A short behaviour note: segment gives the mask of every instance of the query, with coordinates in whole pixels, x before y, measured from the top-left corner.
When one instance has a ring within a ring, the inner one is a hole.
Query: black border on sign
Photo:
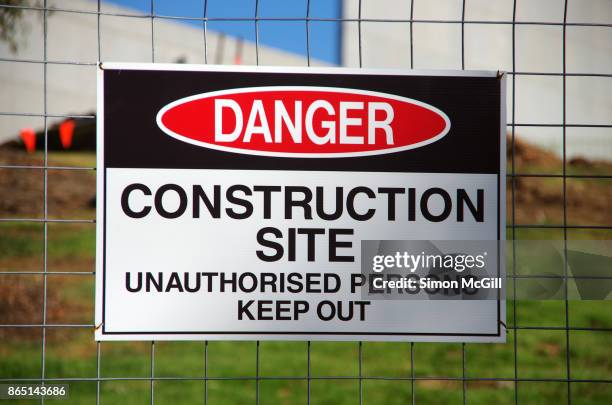
[[[103,184],[102,259],[101,257],[102,271],[101,321],[99,325],[101,330],[101,336],[108,335],[212,335],[244,336],[249,335],[284,335],[307,336],[311,335],[328,336],[406,336],[477,337],[501,337],[501,293],[499,288],[497,294],[497,333],[446,333],[434,332],[430,333],[422,332],[338,332],[302,331],[191,331],[107,331],[105,319],[106,295],[106,188],[107,169],[102,158],[102,168],[97,168],[102,174]],[[498,263],[496,276],[500,277],[501,262],[500,251],[500,243],[506,238],[502,239],[501,214],[501,176],[505,174],[505,166],[502,157],[505,157],[505,121],[505,112],[505,90],[502,81],[506,76],[498,71],[498,77],[500,84],[500,108],[499,112],[500,132],[500,167],[497,174],[497,233],[498,237],[497,252]],[[196,69],[187,65],[178,66],[170,65],[158,64],[124,63],[118,64],[113,68],[143,70],[216,71],[236,71],[245,70],[244,67],[212,66],[200,66]],[[380,71],[363,69],[322,68],[318,69],[309,68],[308,70],[301,69],[301,73],[324,73],[329,70],[335,73],[371,73],[385,74],[385,69]],[[456,72],[432,71],[422,70],[417,72],[422,75],[455,76],[461,76]],[[103,121],[105,117],[103,113],[96,118],[102,125],[98,124],[97,142],[104,141]],[[98,84],[98,103],[104,103],[103,85]],[[253,67],[250,71],[273,71],[279,68],[269,68]],[[98,68],[100,72],[99,80],[103,80],[104,70],[100,62]],[[474,72],[471,76],[484,76],[483,72]],[[114,64],[105,64],[106,68],[112,69]],[[98,112],[104,111],[98,104]],[[465,76],[469,76],[469,72],[463,71]],[[292,68],[281,68],[286,71]],[[387,71],[397,74],[397,71]]]

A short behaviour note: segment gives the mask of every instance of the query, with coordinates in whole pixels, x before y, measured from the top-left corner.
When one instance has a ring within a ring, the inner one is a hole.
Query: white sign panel
[[[490,72],[367,71],[340,69],[232,68],[182,65],[105,64],[99,69],[96,336],[98,340],[373,340],[410,341],[504,341],[505,302],[499,293],[492,299],[386,299],[369,293],[371,278],[362,271],[364,241],[458,240],[493,241],[504,239],[505,144],[504,77]],[[489,272],[503,279],[503,262],[495,249],[487,256]]]

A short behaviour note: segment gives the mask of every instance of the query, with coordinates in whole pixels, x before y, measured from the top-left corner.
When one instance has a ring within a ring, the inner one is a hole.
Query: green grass
[[[414,343],[414,371],[410,366],[410,343],[364,342],[362,348],[362,390],[364,402],[378,404],[401,404],[411,401],[413,391],[418,403],[463,403],[463,383],[445,378],[462,378],[462,344]],[[150,402],[151,342],[106,342],[101,344],[100,373],[101,378],[118,377],[125,379],[102,381],[100,385],[101,402],[105,404],[144,404]],[[156,342],[154,376],[161,378],[153,384],[155,401],[160,404],[203,402],[205,344],[201,342]],[[256,342],[209,342],[207,350],[207,371],[212,380],[207,383],[208,403],[239,404],[256,401]],[[311,402],[317,404],[353,404],[359,396],[359,344],[354,342],[313,342],[311,346]],[[286,404],[303,403],[308,393],[307,342],[261,342],[259,357],[259,390],[261,403]],[[509,333],[507,344],[469,344],[465,346],[466,374],[468,378],[503,379],[496,381],[470,381],[466,383],[466,398],[470,404],[511,404],[515,397],[514,334]],[[46,331],[45,375],[49,378],[95,378],[97,374],[97,352],[92,329],[51,328]],[[564,330],[523,330],[518,331],[516,347],[517,371],[520,379],[566,379],[566,335]],[[573,379],[610,379],[612,368],[609,332],[571,330],[569,355]],[[42,374],[41,332],[25,338],[10,337],[10,331],[0,339],[0,379],[37,378]],[[49,224],[49,255],[61,264],[70,267],[71,262],[91,258],[95,246],[95,232],[91,225]],[[3,224],[0,228],[0,264],[41,253],[42,229],[38,224]],[[565,327],[565,301],[518,301],[516,305],[516,322],[522,326]],[[570,325],[578,327],[612,328],[612,301],[571,301],[568,306]],[[92,276],[53,276],[48,278],[48,290],[56,288],[69,307],[93,302]],[[567,399],[567,387],[565,382],[519,381],[518,394],[521,403],[564,403]],[[603,404],[612,394],[611,384],[573,383],[571,393],[580,404]],[[69,400],[51,401],[66,404],[95,403],[97,388],[95,381],[70,381],[71,395]],[[551,238],[551,233],[521,230],[521,236],[537,239]],[[514,303],[510,300],[507,306],[509,326],[514,322]],[[58,277],[72,277],[68,288],[57,282]],[[411,384],[412,371],[416,377],[427,378]],[[93,314],[89,313],[81,322],[91,323]],[[13,403],[38,403],[35,401],[17,401]],[[183,380],[163,379],[177,376]]]
[[[95,228],[93,224],[73,224],[51,223],[48,226],[48,251],[50,258],[72,258],[76,257],[83,258],[92,257],[95,251]],[[0,262],[9,260],[13,258],[42,255],[44,250],[44,228],[42,224],[32,223],[0,223]]]
[[[96,157],[95,153],[87,152],[75,152],[53,151],[48,151],[48,161],[49,165],[80,167],[96,167]],[[38,152],[36,155],[42,160],[44,157],[44,152]]]
[[[208,382],[208,403],[237,404],[255,401],[256,342],[209,342],[208,347],[208,376],[216,380]],[[183,381],[158,380],[154,384],[154,394],[157,403],[188,403],[201,402],[204,395],[204,342],[156,342],[155,347],[155,377],[184,377]],[[406,403],[411,397],[410,343],[372,343],[364,342],[363,347],[363,392],[366,403],[385,404]],[[261,342],[260,347],[260,395],[263,403],[303,403],[307,390],[307,344],[303,342]],[[311,376],[318,377],[311,381],[311,396],[314,403],[351,404],[358,397],[359,382],[345,378],[358,376],[358,343],[337,343],[313,342],[311,348]],[[75,330],[47,335],[45,375],[50,378],[96,378],[96,348],[91,330]],[[520,330],[517,344],[518,373],[521,378],[546,379],[564,379],[566,374],[565,331],[536,331]],[[609,337],[603,332],[572,332],[570,356],[573,379],[608,379],[611,373]],[[150,343],[101,343],[101,377],[148,378],[151,371]],[[514,342],[511,334],[506,344],[466,344],[466,375],[470,378],[499,378],[512,379],[514,375]],[[417,343],[414,347],[414,372],[417,377],[462,377],[461,344]],[[41,376],[41,349],[40,340],[3,343],[0,378],[28,378]],[[122,380],[101,382],[102,403],[149,403],[150,383],[144,380]],[[428,380],[415,382],[415,394],[421,403],[461,403],[463,386],[460,381]],[[476,381],[468,383],[467,392],[469,403],[514,403],[514,383],[505,381],[491,382]],[[519,393],[522,403],[551,403],[564,400],[566,392],[565,382],[519,382]],[[597,404],[612,393],[607,384],[576,383],[581,404]],[[71,401],[61,403],[95,403],[96,383],[71,382]],[[572,314],[578,323],[591,312],[598,310],[597,302]],[[520,311],[537,312],[522,304]],[[234,377],[243,379],[238,381],[221,380]],[[273,379],[281,376],[295,379]]]

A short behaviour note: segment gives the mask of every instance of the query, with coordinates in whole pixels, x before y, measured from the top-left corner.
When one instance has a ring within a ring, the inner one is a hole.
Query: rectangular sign
[[[477,277],[494,281],[504,279],[503,261],[498,249],[470,247],[470,256],[453,250],[452,241],[496,241],[505,239],[505,75],[494,72],[448,71],[406,71],[323,68],[286,68],[104,63],[98,69],[98,180],[96,294],[96,340],[351,340],[504,342],[505,302],[500,288],[482,300],[472,293]],[[380,279],[390,267],[420,279],[415,290],[402,283],[402,295],[385,296],[398,283]],[[449,281],[454,277],[464,283],[433,288],[428,280]],[[437,265],[433,253],[442,246],[437,241],[447,241]],[[455,267],[441,270],[447,258]],[[462,273],[468,260],[473,266],[469,273]],[[423,244],[399,241],[427,241],[427,255]],[[482,269],[491,277],[477,274]]]

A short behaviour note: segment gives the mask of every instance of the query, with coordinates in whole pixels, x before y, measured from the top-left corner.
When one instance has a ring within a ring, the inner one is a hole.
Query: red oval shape
[[[392,153],[421,147],[441,139],[450,129],[450,122],[446,114],[434,107],[416,100],[384,93],[352,89],[323,87],[291,86],[274,86],[236,89],[205,93],[177,100],[163,107],[157,115],[157,125],[167,134],[179,140],[199,146],[230,152],[256,155],[290,157],[349,157]]]

